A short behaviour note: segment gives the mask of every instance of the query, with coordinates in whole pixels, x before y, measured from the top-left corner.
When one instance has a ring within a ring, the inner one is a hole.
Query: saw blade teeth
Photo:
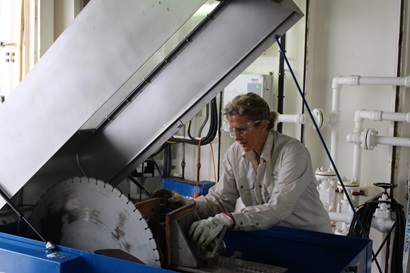
[[[37,203],[31,216],[33,226],[37,227],[41,234],[46,238],[52,237],[54,243],[88,251],[113,248],[120,249],[136,257],[148,265],[160,267],[160,255],[152,232],[149,228],[148,224],[134,204],[119,189],[96,178],[80,177],[73,177],[56,184],[46,191]]]
[[[98,182],[97,179],[91,177],[87,179],[89,180],[86,182],[91,183],[93,184],[94,182],[96,184]]]
[[[71,182],[76,183],[77,183],[81,182],[81,178],[79,177],[75,177],[71,179]],[[69,179],[65,181],[70,181],[70,179]]]

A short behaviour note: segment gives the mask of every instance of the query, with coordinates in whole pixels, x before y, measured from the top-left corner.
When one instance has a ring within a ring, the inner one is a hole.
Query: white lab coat
[[[209,193],[196,199],[196,207],[200,216],[205,218],[221,212],[231,213],[235,221],[235,229],[246,230],[265,229],[275,225],[324,232],[331,232],[330,219],[320,200],[309,152],[301,142],[295,139],[272,130],[269,133],[260,158],[260,164],[257,165],[253,151],[245,153],[240,145],[236,142],[230,146],[224,157],[222,173],[219,182],[209,190]],[[234,212],[236,201],[240,196],[245,207],[240,212]]]

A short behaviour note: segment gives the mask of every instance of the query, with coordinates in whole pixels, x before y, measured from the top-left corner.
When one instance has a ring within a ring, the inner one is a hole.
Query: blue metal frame
[[[163,178],[162,181],[162,188],[172,190],[182,195],[193,198],[195,193],[196,193],[196,182],[191,180],[185,180],[185,179],[169,177],[170,178]],[[215,182],[205,181],[200,181],[198,184],[198,194],[201,195],[205,195],[207,194],[209,189],[214,185],[215,185]]]
[[[45,250],[45,243],[0,232],[0,272],[15,273],[25,272],[26,273],[38,273],[42,272],[53,273],[70,273],[74,272],[79,273],[106,273],[129,272],[175,272],[164,269],[144,265],[115,258],[108,257],[84,251],[77,250],[65,247],[58,246],[56,251],[49,252]]]
[[[356,267],[357,273],[371,273],[371,265],[372,241],[367,239],[315,232],[282,227],[274,227],[268,230],[248,231],[228,231],[225,235],[224,241],[227,247],[227,255],[231,255],[235,251],[240,251],[243,255],[243,259],[282,267],[288,268],[289,273],[325,273],[352,272],[346,269]]]
[[[268,230],[248,231],[228,231],[224,238],[227,248],[227,256],[232,255],[234,251],[240,251],[243,255],[242,259],[256,262],[288,268],[289,273],[313,273],[346,272],[349,267],[357,267],[357,273],[371,273],[371,261],[372,241],[366,239],[314,232],[281,227],[274,227]],[[85,272],[102,273],[127,272],[174,272],[165,269],[157,268],[65,247],[59,246],[55,252],[47,252],[42,242],[0,232],[0,272],[14,273],[27,272],[37,273],[41,272],[56,273],[76,272],[81,273]]]

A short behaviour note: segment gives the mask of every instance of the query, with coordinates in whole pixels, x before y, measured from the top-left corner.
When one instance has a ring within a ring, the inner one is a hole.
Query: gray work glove
[[[221,213],[214,216],[215,217],[210,217],[206,219],[194,222],[191,226],[189,231],[189,235],[196,244],[204,249],[212,242],[214,241],[221,232],[225,226],[230,229],[233,228],[235,223],[231,215],[223,213]]]
[[[183,206],[189,205],[194,203],[193,199],[188,198],[177,193],[173,191],[165,189],[160,189],[155,191],[152,195],[152,197],[157,198],[161,200],[160,204],[166,208],[175,209],[179,208]]]

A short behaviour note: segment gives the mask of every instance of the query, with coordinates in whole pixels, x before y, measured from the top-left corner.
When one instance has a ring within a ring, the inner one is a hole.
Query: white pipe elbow
[[[337,76],[339,77],[334,77],[332,80],[332,89],[336,90],[340,90],[340,84],[338,83],[338,79],[341,77]]]
[[[361,116],[361,114],[363,110],[358,110],[355,112],[354,119],[355,124],[354,131],[355,132],[361,132],[363,130],[363,126],[364,120]]]
[[[354,116],[354,120],[355,122],[359,122],[362,121],[361,112],[364,110],[356,110]]]

